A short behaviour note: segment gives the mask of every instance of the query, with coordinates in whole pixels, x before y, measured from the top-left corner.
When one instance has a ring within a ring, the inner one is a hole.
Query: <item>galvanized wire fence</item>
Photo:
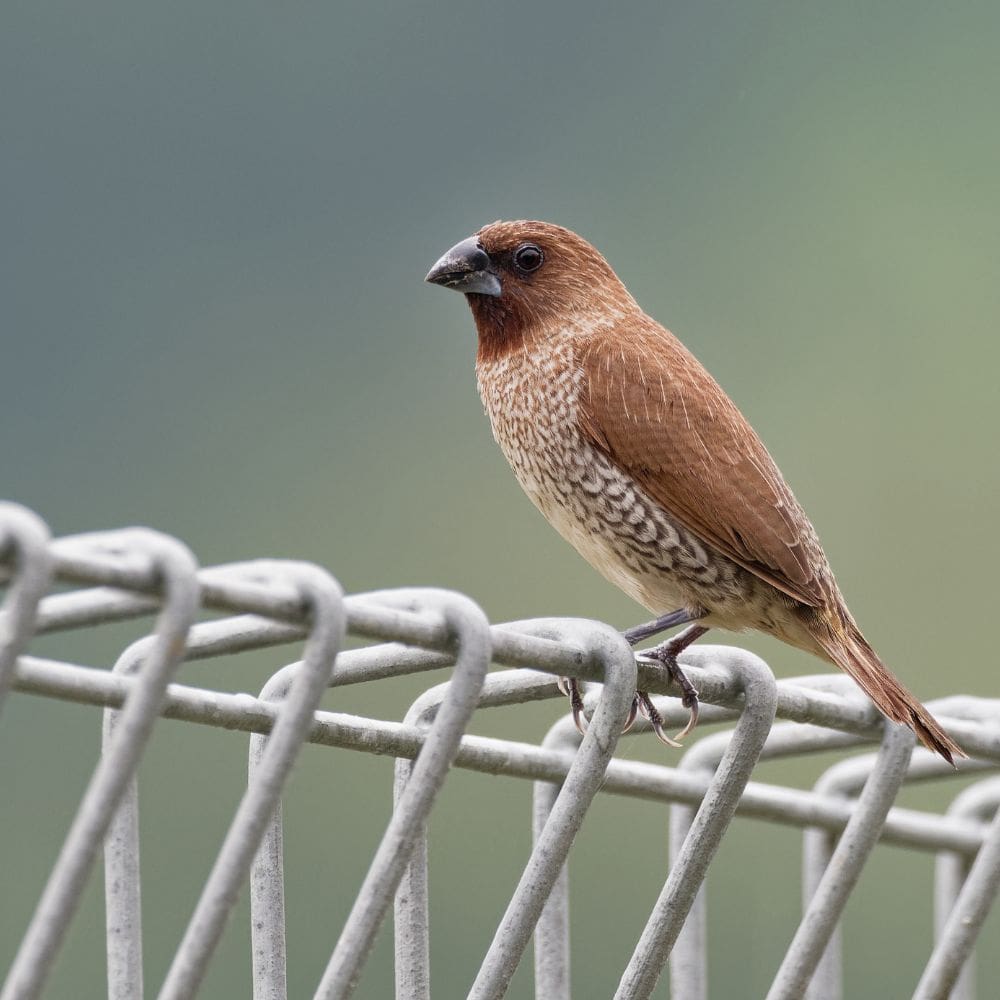
[[[1000,757],[1000,701],[954,695],[930,706],[972,757],[958,772],[967,779],[945,815],[893,806],[903,782],[954,774],[941,760],[914,746],[910,731],[885,723],[847,678],[831,675],[777,681],[762,660],[737,648],[695,647],[685,655],[685,666],[702,697],[704,723],[733,721],[733,726],[695,740],[674,767],[623,760],[613,756],[637,685],[659,695],[677,695],[662,668],[637,661],[619,633],[596,622],[552,619],[491,626],[471,599],[440,590],[401,590],[346,596],[325,570],[300,562],[260,561],[201,569],[182,542],[148,529],[132,529],[51,540],[43,522],[22,507],[0,504],[0,576],[5,592],[0,618],[0,702],[11,690],[103,708],[103,750],[5,980],[0,1000],[44,996],[45,982],[102,848],[107,920],[108,997],[133,1000],[144,995],[136,771],[160,717],[250,733],[248,783],[158,995],[163,1000],[196,996],[239,893],[250,892],[254,998],[287,996],[281,794],[304,742],[396,757],[393,813],[313,996],[330,1000],[352,994],[381,925],[394,907],[396,996],[412,1000],[431,997],[425,826],[451,766],[534,782],[534,847],[468,995],[480,999],[503,997],[533,935],[537,998],[561,1000],[571,997],[566,859],[597,792],[671,802],[670,869],[614,996],[648,998],[666,969],[673,998],[695,1000],[707,997],[705,875],[734,814],[803,830],[803,915],[767,997],[842,997],[839,919],[873,846],[881,839],[936,857],[935,942],[913,997],[975,997],[970,956],[1000,882],[1000,776],[967,783],[970,773],[996,770]],[[586,697],[589,728],[583,739],[565,715],[538,744],[473,736],[466,731],[475,709],[557,697],[560,675],[597,683]],[[304,639],[303,659],[278,669],[256,697],[174,683],[181,663],[279,645]],[[28,654],[32,636],[155,615],[150,633],[124,650],[111,671]],[[319,710],[327,688],[374,682],[451,665],[450,680],[424,691],[401,722]],[[839,761],[809,790],[750,781],[758,760],[867,745],[878,750]],[[682,724],[688,713],[674,696],[656,700],[667,724]],[[374,641],[360,648],[342,649],[346,634]]]

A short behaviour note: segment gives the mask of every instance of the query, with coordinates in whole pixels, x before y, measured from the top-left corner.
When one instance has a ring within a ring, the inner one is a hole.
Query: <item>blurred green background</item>
[[[265,555],[311,559],[330,568],[349,591],[408,584],[446,585],[474,596],[493,620],[567,614],[631,625],[645,615],[579,560],[523,498],[492,440],[475,391],[473,324],[461,299],[420,283],[440,252],[494,218],[539,217],[577,229],[604,252],[641,303],[692,347],[753,421],[819,529],[843,589],[876,647],[922,696],[995,693],[997,383],[1000,8],[994,2],[533,4],[176,2],[168,4],[8,0],[0,17],[0,91],[3,110],[3,363],[0,373],[2,493],[37,509],[57,533],[143,522],[184,538],[205,564]],[[389,810],[391,761],[307,748],[287,796],[290,995],[306,996],[317,981]],[[246,738],[163,723],[143,764],[144,925],[150,993],[158,987],[242,788]],[[8,850],[0,879],[0,968],[9,963],[97,755],[98,712],[13,695],[0,726],[0,840]],[[456,772],[431,825],[435,995],[464,996],[529,849],[529,787]],[[574,852],[574,973],[581,997],[610,996],[665,874],[666,809],[602,797]],[[799,837],[786,829],[738,820],[713,870],[710,887],[712,997],[761,997],[793,932],[799,897]],[[846,914],[846,996],[907,997],[930,947],[930,859],[880,847]],[[49,997],[93,997],[103,992],[103,902],[95,876],[50,983]],[[208,997],[249,996],[248,923],[243,899],[203,992]],[[292,651],[184,668],[184,680],[253,691]],[[42,641],[37,649],[106,667],[140,626]],[[563,707],[549,704],[483,715],[476,731],[538,740]],[[399,717],[428,679],[339,694],[329,705]],[[785,675],[823,669],[803,655],[755,637],[742,639]],[[385,931],[357,996],[391,995],[391,952]],[[829,760],[763,767],[762,777],[809,784]],[[1000,977],[995,919],[979,952],[983,983]],[[675,757],[649,738],[624,742],[623,756],[664,761]],[[907,792],[906,803],[944,808],[955,784]],[[532,995],[527,961],[510,996]]]

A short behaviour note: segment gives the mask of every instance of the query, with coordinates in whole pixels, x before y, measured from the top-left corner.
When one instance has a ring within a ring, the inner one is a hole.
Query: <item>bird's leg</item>
[[[705,627],[693,625],[670,640],[638,655],[663,664],[682,691],[682,702],[691,714],[688,723],[675,739],[668,738],[662,727],[662,718],[653,705],[647,691],[637,691],[627,722],[626,730],[631,727],[638,711],[650,722],[657,736],[668,745],[678,746],[677,740],[681,739],[693,730],[698,720],[698,693],[677,664],[677,657],[681,651],[707,631]],[[634,645],[669,628],[696,621],[703,615],[689,609],[679,609],[649,622],[627,629],[623,634],[630,645]]]
[[[650,637],[680,625],[687,624],[701,616],[683,608],[659,617],[655,620],[626,629],[622,634],[628,643],[632,646]]]

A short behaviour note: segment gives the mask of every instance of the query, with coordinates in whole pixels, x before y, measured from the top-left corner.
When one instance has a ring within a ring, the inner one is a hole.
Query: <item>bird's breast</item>
[[[584,477],[582,443],[577,425],[582,376],[567,351],[520,352],[477,366],[480,393],[495,437],[523,488],[548,517],[547,505],[554,501],[553,490],[561,496],[559,487]]]

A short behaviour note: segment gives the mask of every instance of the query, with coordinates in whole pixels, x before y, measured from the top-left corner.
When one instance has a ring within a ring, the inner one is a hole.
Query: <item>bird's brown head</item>
[[[528,341],[536,341],[557,330],[576,329],[585,334],[604,322],[613,323],[638,306],[600,253],[584,239],[563,227],[539,221],[497,221],[450,249],[432,268],[425,280],[464,293],[472,310],[479,335],[480,358],[501,356]]]

